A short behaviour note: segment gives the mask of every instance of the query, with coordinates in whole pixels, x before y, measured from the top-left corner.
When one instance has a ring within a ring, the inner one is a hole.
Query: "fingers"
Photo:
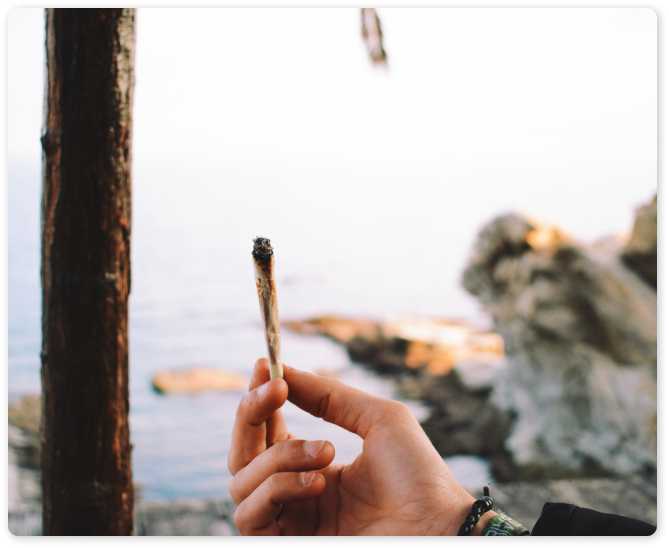
[[[234,516],[235,523],[241,534],[264,534],[275,535],[280,533],[276,519],[281,511],[281,505],[290,502],[315,497],[321,494],[325,487],[325,479],[323,475],[317,472],[311,471],[307,472],[282,472],[274,474],[264,480],[260,486],[238,506]]]
[[[267,447],[277,441],[282,441],[290,437],[281,411],[277,410],[266,422],[266,433]],[[253,372],[250,384],[250,389],[253,389],[270,380],[269,366],[269,362],[267,358],[261,358],[256,361]]]
[[[374,396],[346,385],[334,379],[305,372],[284,365],[284,377],[289,387],[289,400],[302,409],[316,416],[338,425],[364,438],[373,426],[383,420],[385,411],[390,408],[392,402]]]
[[[238,471],[229,484],[229,490],[234,501],[238,503],[244,500],[270,476],[279,472],[316,470],[324,468],[332,462],[335,453],[334,448],[330,443],[323,441],[290,440],[275,444],[267,450],[260,454],[250,463],[245,467]]]
[[[228,466],[232,475],[244,467],[267,447],[267,432],[266,421],[274,416],[278,409],[285,403],[288,393],[287,383],[282,378],[262,383],[262,364],[260,359],[254,371],[252,382],[252,388],[244,397],[239,404],[233,429],[231,449],[228,460]]]

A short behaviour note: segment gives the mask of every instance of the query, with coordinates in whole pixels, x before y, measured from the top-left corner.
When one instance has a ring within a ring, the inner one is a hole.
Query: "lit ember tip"
[[[257,237],[254,241],[252,256],[257,260],[264,261],[268,261],[273,254],[273,249],[270,240],[266,238],[261,237]]]

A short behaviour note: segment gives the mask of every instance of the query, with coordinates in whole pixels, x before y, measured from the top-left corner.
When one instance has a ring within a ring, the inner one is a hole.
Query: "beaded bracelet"
[[[489,489],[486,485],[484,488],[484,496],[474,502],[470,511],[460,528],[458,532],[458,536],[465,536],[470,534],[480,519],[483,514],[493,509],[494,507],[494,502],[489,493]]]
[[[497,514],[486,525],[482,532],[482,536],[522,536],[530,534],[528,530],[521,524],[497,509]],[[483,490],[484,496],[473,503],[472,508],[458,532],[459,536],[469,535],[472,531],[480,519],[482,515],[491,510],[495,509],[495,504],[489,493],[489,489],[486,485]]]

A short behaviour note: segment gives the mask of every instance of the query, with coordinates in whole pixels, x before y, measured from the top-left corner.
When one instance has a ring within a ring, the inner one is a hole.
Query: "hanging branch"
[[[361,8],[361,32],[363,41],[366,47],[371,61],[375,65],[387,66],[387,56],[383,42],[383,34],[380,20],[375,8]]]

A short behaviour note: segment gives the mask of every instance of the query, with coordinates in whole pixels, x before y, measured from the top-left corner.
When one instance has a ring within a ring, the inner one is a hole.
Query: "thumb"
[[[284,365],[284,379],[289,387],[288,399],[297,406],[311,414],[342,427],[365,438],[371,428],[382,421],[385,414],[395,402],[377,397],[346,385],[335,379],[306,372]]]

